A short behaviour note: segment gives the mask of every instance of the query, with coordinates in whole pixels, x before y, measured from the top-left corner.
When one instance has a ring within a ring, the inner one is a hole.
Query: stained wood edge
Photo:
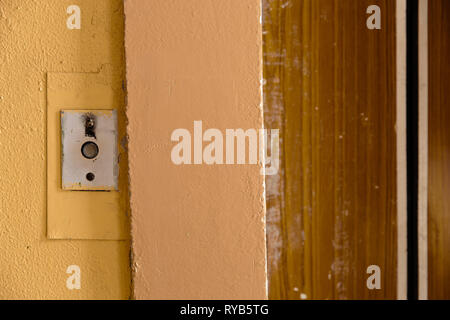
[[[262,159],[260,159],[264,178],[262,182],[263,184],[263,207],[264,213],[263,217],[264,231],[264,239],[265,261],[265,299],[269,301],[269,287],[268,256],[267,233],[267,196],[266,192],[267,188],[266,183],[266,173],[265,169],[266,163],[265,152],[261,152]],[[263,0],[260,0],[259,15],[259,22],[260,34],[259,34],[261,46],[260,55],[260,76],[259,74],[260,82],[260,104],[261,120],[260,128],[265,130],[264,116],[264,72],[264,46],[263,31],[264,33],[263,23],[264,7]],[[263,144],[263,150],[268,150],[267,145]]]
[[[397,242],[397,299],[402,300],[407,300],[407,182],[406,135],[406,55],[406,40],[407,36],[406,31],[406,0],[397,0],[396,5],[396,23],[397,41],[396,46],[397,86],[396,90],[397,112],[396,116],[397,142],[397,226],[398,228],[397,233],[398,237]]]
[[[428,200],[428,0],[419,0],[419,81],[419,130],[418,134],[419,138],[419,152],[418,201],[418,278],[419,289],[418,287],[419,300],[428,300],[428,214],[427,210]]]

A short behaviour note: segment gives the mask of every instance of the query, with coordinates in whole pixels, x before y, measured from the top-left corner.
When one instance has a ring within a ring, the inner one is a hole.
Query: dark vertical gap
[[[408,221],[407,225],[408,233],[408,238],[407,242],[408,248],[408,286],[407,295],[409,300],[418,300],[418,103],[418,0],[408,0],[407,5],[407,201]]]

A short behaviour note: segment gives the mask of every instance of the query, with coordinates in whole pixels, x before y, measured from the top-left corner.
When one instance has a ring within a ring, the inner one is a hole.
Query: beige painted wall
[[[0,204],[0,299],[77,299],[81,298],[96,299],[117,299],[128,298],[130,293],[129,246],[128,241],[93,241],[47,240],[46,234],[46,72],[98,72],[102,66],[108,71],[108,82],[117,89],[119,104],[124,105],[124,94],[120,88],[124,77],[123,32],[123,5],[121,0],[79,0],[75,1],[59,0],[34,1],[29,0],[0,0],[0,7]],[[81,7],[81,30],[68,30],[66,26],[66,7],[74,3]],[[81,267],[81,290],[70,290],[66,289],[67,267],[73,263]]]
[[[149,1],[127,0],[125,5],[128,105],[132,224],[134,260],[134,293],[136,298],[165,299],[198,299],[260,299],[266,297],[265,247],[263,181],[258,165],[176,165],[171,162],[171,149],[176,143],[171,141],[171,132],[178,128],[185,128],[193,133],[193,120],[202,120],[204,129],[217,128],[225,132],[226,128],[259,129],[262,125],[262,114],[260,84],[261,72],[260,0],[153,0]]]

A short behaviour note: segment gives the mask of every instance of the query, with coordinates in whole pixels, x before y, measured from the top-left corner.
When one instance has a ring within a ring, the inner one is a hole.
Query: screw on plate
[[[90,137],[94,137],[95,139],[95,134],[96,120],[94,115],[90,113],[87,113],[85,116],[85,135]]]
[[[93,181],[95,178],[95,174],[91,172],[90,172],[86,174],[86,179],[89,181]]]

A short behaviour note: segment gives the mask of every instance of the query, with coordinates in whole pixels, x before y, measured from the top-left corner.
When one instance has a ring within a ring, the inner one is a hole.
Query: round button
[[[97,157],[98,153],[99,153],[99,149],[96,143],[92,142],[87,142],[83,144],[81,150],[83,156],[88,159],[92,159],[96,157]]]

